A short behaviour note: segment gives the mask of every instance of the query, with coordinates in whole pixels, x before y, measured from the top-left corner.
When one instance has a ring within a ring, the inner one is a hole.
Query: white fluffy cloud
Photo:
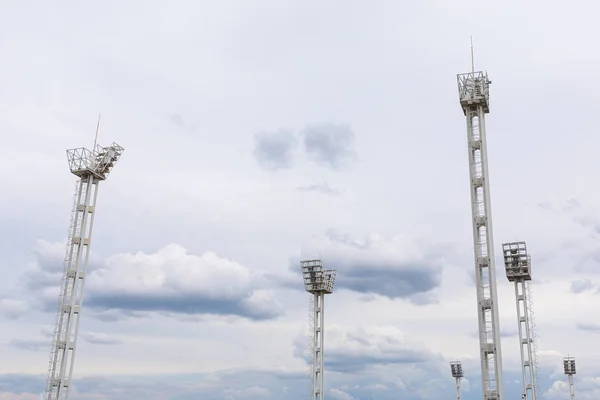
[[[182,246],[171,244],[160,249],[155,253],[118,254],[92,264],[87,274],[85,307],[96,310],[106,317],[112,312],[165,312],[175,314],[238,316],[258,320],[275,318],[282,315],[283,311],[273,292],[263,288],[265,282],[260,273],[252,271],[236,262],[220,257],[211,251],[198,256],[189,254]],[[48,310],[54,311],[62,272],[62,260],[57,253],[65,251],[58,243],[54,244],[42,240],[37,242],[35,250],[36,262],[30,264],[24,276],[27,287],[40,289],[41,299],[46,302]],[[16,299],[3,299],[2,308],[15,314],[29,303]]]

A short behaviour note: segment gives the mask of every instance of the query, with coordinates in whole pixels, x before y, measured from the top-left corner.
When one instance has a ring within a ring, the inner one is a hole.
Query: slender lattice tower
[[[570,399],[573,400],[575,399],[574,386],[574,376],[576,373],[575,357],[565,357],[563,360],[564,369],[564,373],[568,376],[569,389],[570,395]]]
[[[64,400],[68,398],[71,385],[83,299],[86,270],[90,254],[90,248],[99,182],[105,180],[124,150],[121,146],[115,143],[107,147],[101,147],[95,143],[92,151],[85,148],[73,149],[66,151],[71,172],[80,179],[77,181],[64,265],[65,267],[58,301],[59,305],[57,315],[45,392],[46,400]]]
[[[527,252],[526,243],[522,241],[503,244],[503,254],[507,278],[509,282],[514,282],[517,312],[519,340],[522,365],[523,392],[525,400],[536,400],[537,395],[536,380],[536,360],[534,356],[535,353],[533,345],[533,331],[531,311],[529,307],[528,290],[531,279],[531,260],[530,256]]]
[[[310,346],[312,353],[312,400],[324,400],[324,304],[325,294],[330,294],[333,292],[336,270],[325,270],[321,260],[307,260],[301,262],[301,268],[304,282],[305,290],[313,295],[313,317],[310,321],[312,324],[312,346]]]
[[[457,75],[460,102],[467,122],[470,184],[476,278],[477,308],[479,331],[482,386],[484,400],[504,400],[500,329],[499,323],[492,226],[491,204],[486,143],[485,114],[489,112],[489,86],[491,82],[483,71],[475,72],[472,62],[472,72]],[[473,51],[471,46],[471,56]]]
[[[463,372],[462,365],[460,361],[454,361],[450,363],[452,376],[455,378],[456,384],[456,400],[461,400],[461,381],[463,377]]]

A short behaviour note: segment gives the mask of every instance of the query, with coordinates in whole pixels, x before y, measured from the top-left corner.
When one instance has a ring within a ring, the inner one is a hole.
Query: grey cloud
[[[543,202],[538,202],[537,205],[540,208],[546,210],[554,210],[554,206],[552,202],[546,201],[541,201]]]
[[[356,159],[356,154],[354,148],[355,134],[348,125],[323,124],[312,125],[305,128],[302,133],[304,148],[310,159],[324,166],[337,170],[344,168],[351,162]]]
[[[201,374],[133,375],[115,375],[76,377],[73,382],[73,398],[79,400],[129,400],[134,399],[157,400],[225,400],[228,393],[253,393],[249,388],[266,388],[270,394],[244,398],[251,400],[304,400],[306,396],[309,379],[308,371],[230,369]],[[329,365],[330,351],[326,359],[327,370],[333,372],[327,375],[327,386],[345,392],[357,399],[390,400],[404,399],[425,400],[445,400],[453,388],[454,381],[449,377],[447,362],[433,358],[428,361],[386,364],[366,364],[369,368],[340,373]],[[0,393],[24,400],[35,400],[44,387],[45,375],[9,374],[0,375]],[[464,363],[466,378],[471,384],[471,390],[463,392],[463,400],[476,400],[481,398],[479,382],[479,366],[474,363],[471,369],[468,363]],[[520,398],[520,371],[505,369],[506,398]],[[542,390],[547,391],[552,385],[552,369],[543,368],[539,376]],[[581,375],[580,395],[585,399],[589,394],[588,376]],[[393,356],[389,360],[403,361],[412,358],[419,360],[427,357]],[[350,360],[355,366],[360,361]],[[255,390],[257,394],[267,391]],[[26,397],[18,394],[32,394]],[[336,364],[340,361],[333,359]]]
[[[316,184],[305,186],[298,187],[298,191],[309,192],[313,192],[333,196],[338,196],[341,192],[337,189],[326,183],[322,183],[320,184]]]
[[[518,332],[516,329],[512,329],[502,328],[501,326],[500,332],[500,336],[504,338],[513,337],[517,336]],[[476,330],[470,333],[469,336],[475,338],[479,338],[479,332]]]
[[[329,263],[338,267],[340,271],[336,281],[337,287],[342,287],[362,293],[376,293],[389,298],[409,297],[433,289],[441,283],[439,276],[432,272],[429,264],[423,263],[415,263],[405,264],[386,261],[366,263],[352,262],[340,262],[332,258]]]
[[[283,169],[291,168],[293,163],[294,153],[297,148],[298,142],[295,136],[291,131],[285,129],[281,129],[273,132],[259,132],[254,136],[255,144],[253,154],[259,165],[264,169],[272,171]]]
[[[600,332],[600,324],[590,323],[577,323],[576,325],[577,329],[586,331],[599,332]]]
[[[149,312],[154,311],[163,311],[178,314],[203,314],[227,316],[231,315],[245,317],[255,320],[263,320],[277,318],[283,313],[279,307],[254,307],[243,298],[228,300],[216,299],[194,293],[183,293],[165,294],[158,293],[146,295],[138,295],[125,293],[113,294],[109,293],[105,295],[101,293],[95,293],[86,300],[86,306],[100,310],[120,310]]]
[[[590,290],[594,288],[594,284],[588,279],[584,279],[580,280],[576,280],[571,282],[571,285],[569,291],[576,294],[581,293],[585,291]]]
[[[312,243],[302,251],[306,254],[321,254],[321,258],[326,266],[338,270],[335,285],[337,289],[346,289],[365,294],[373,294],[387,297],[391,299],[402,298],[418,305],[437,303],[437,297],[431,291],[441,284],[441,273],[444,262],[444,253],[448,250],[443,246],[424,242],[407,237],[377,238],[369,238],[362,240],[355,240],[336,231],[329,231],[324,238]],[[295,272],[299,269],[299,259],[293,258],[289,269]],[[399,248],[411,247],[410,253],[403,253]]]
[[[122,340],[118,339],[102,333],[82,332],[80,335],[82,339],[89,343],[93,344],[106,345],[116,345],[124,343]]]
[[[45,351],[50,349],[51,342],[47,340],[37,339],[20,339],[16,338],[9,341],[8,344],[10,346],[21,350],[38,351]]]
[[[538,207],[550,211],[556,212],[565,215],[575,223],[585,228],[589,228],[596,234],[600,233],[600,218],[594,211],[594,210],[584,206],[578,199],[570,198],[560,205],[556,205],[549,202],[544,202],[538,203]]]
[[[185,124],[183,119],[181,115],[178,113],[173,113],[170,118],[170,121],[176,125],[182,127],[184,127]]]
[[[95,399],[118,400],[144,399],[149,400],[195,400],[199,398],[207,400],[235,400],[239,399],[254,400],[274,400],[284,398],[299,400],[303,398],[307,375],[291,374],[284,371],[238,370],[229,370],[200,374],[183,374],[128,376],[124,375],[89,376],[74,379],[73,383],[72,398],[79,400],[91,400]],[[22,375],[0,375],[0,395],[6,393],[27,393],[38,394],[44,389],[45,375]],[[22,399],[15,395],[15,399]],[[30,399],[23,396],[23,400]]]
[[[327,335],[329,339],[327,354],[327,368],[337,372],[350,373],[366,371],[374,367],[395,364],[409,364],[422,363],[434,360],[438,357],[426,348],[417,343],[412,343],[405,339],[401,331],[394,327],[378,328],[370,327],[347,330],[336,327],[328,329]],[[306,339],[302,336],[298,336],[294,342],[294,356],[303,359],[308,363],[312,360],[309,352]]]
[[[46,377],[42,375],[24,374],[0,374],[0,392],[17,393],[40,393],[44,387]]]
[[[22,317],[30,308],[29,304],[25,301],[17,299],[7,298],[0,298],[0,314],[5,317],[11,319],[17,319]]]
[[[517,336],[518,333],[517,330],[511,329],[505,329],[501,328],[500,333],[501,337],[512,337]]]
[[[405,349],[385,354],[365,354],[361,355],[343,352],[344,351],[329,351],[327,355],[327,365],[331,370],[344,373],[351,372],[359,372],[373,365],[380,365],[387,366],[395,364],[411,364],[431,361],[432,356],[425,352],[412,349]]]

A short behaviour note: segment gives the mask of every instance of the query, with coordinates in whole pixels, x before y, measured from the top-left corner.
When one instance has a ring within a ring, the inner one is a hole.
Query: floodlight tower
[[[321,260],[307,260],[301,262],[301,268],[304,282],[305,290],[313,295],[313,303],[312,334],[313,342],[311,347],[312,351],[312,376],[313,386],[311,400],[324,400],[324,304],[325,294],[332,294],[336,274],[336,270],[325,270]]]
[[[461,379],[462,379],[464,375],[463,374],[462,365],[460,361],[454,361],[450,363],[452,376],[455,378],[456,382],[456,398],[457,400],[461,400]]]
[[[522,241],[521,242],[503,243],[503,254],[507,278],[509,282],[514,282],[518,324],[518,329],[522,367],[522,374],[524,394],[526,400],[536,400],[536,361],[534,357],[533,336],[533,327],[531,323],[532,318],[528,300],[528,289],[531,279],[531,260],[530,256],[527,252],[526,243]]]
[[[483,396],[484,400],[505,400],[504,395],[500,331],[498,310],[491,207],[485,122],[485,114],[489,113],[489,86],[491,82],[485,72],[475,72],[473,61],[471,72],[457,75],[460,104],[466,117],[468,142],[470,185],[473,230],[476,285],[482,385]],[[471,56],[474,50],[471,45]]]
[[[67,156],[71,172],[78,177],[75,193],[65,259],[63,277],[58,301],[59,305],[57,315],[44,398],[48,400],[66,400],[69,395],[77,345],[77,339],[82,308],[86,270],[90,254],[90,248],[99,182],[104,181],[125,149],[114,142],[106,148],[95,144],[92,150],[81,148],[67,150]]]
[[[564,373],[568,376],[570,399],[573,400],[575,399],[574,388],[574,381],[573,377],[576,373],[575,357],[565,357],[563,360],[564,369]]]

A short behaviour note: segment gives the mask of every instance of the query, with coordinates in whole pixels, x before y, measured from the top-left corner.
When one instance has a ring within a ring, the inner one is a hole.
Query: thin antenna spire
[[[97,140],[99,129],[100,120],[101,116],[101,113],[99,113],[96,130],[95,135],[94,144],[92,150],[92,152],[96,152]]]
[[[475,71],[474,64],[474,51],[473,44],[472,35],[470,35],[471,49],[471,56],[472,66],[472,70],[473,76]]]

